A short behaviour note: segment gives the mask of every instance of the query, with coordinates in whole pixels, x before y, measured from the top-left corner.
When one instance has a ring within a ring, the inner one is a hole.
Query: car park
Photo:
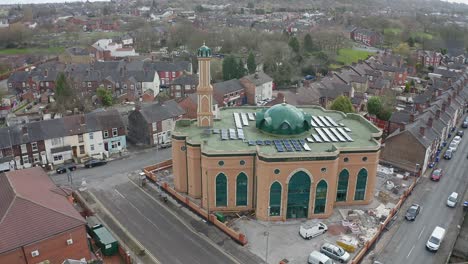
[[[440,179],[443,175],[443,170],[441,169],[438,169],[434,170],[431,176],[431,180],[435,181],[439,181]]]
[[[320,235],[326,232],[328,230],[328,226],[321,222],[318,223],[314,225],[305,224],[300,226],[300,228],[299,232],[300,236],[304,238],[305,239],[310,239]]]
[[[416,204],[412,204],[408,209],[405,215],[405,218],[409,221],[414,221],[419,213],[420,211],[420,205]]]
[[[87,161],[84,163],[85,168],[90,168],[98,166],[101,166],[107,164],[107,161],[106,160],[96,159],[92,159]]]
[[[453,155],[453,151],[450,149],[449,149],[445,152],[444,157],[444,159],[449,160],[451,159]]]
[[[329,257],[342,263],[343,263],[347,262],[350,258],[350,254],[347,252],[342,248],[336,245],[329,243],[325,243],[321,246],[320,251],[321,253]]]
[[[70,164],[64,164],[58,167],[57,168],[56,170],[57,174],[67,173],[65,172],[69,171],[75,171],[76,169],[76,165],[72,163],[68,163]]]
[[[448,198],[447,201],[447,206],[452,207],[452,208],[455,207],[458,201],[458,193],[454,192],[452,192]]]
[[[314,251],[310,253],[308,259],[308,264],[334,264],[334,262],[327,256],[317,251]]]

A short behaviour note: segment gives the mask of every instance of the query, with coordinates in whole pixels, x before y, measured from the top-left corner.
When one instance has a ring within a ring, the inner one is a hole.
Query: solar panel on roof
[[[340,126],[344,127],[345,125],[343,123],[339,123]]]
[[[312,138],[306,138],[307,142],[312,143],[314,142]]]
[[[330,128],[331,132],[340,140],[338,141],[344,142],[348,141],[335,129],[337,128]]]
[[[256,143],[258,145],[264,145],[263,141],[261,140],[257,140]]]
[[[311,149],[307,143],[303,143],[302,146],[303,147],[305,151],[311,151]]]
[[[327,142],[331,142],[330,141],[326,135],[321,129],[322,128],[315,128],[315,129],[320,136],[323,140],[323,141]]]
[[[243,126],[247,126],[249,125],[247,117],[245,113],[241,113],[241,117]]]
[[[279,140],[274,140],[272,141],[276,144],[281,144],[281,141]]]
[[[270,140],[265,140],[264,143],[264,145],[271,145],[272,143],[272,141]]]
[[[326,125],[324,126],[331,126],[331,125],[328,121],[328,120],[324,118],[326,117],[321,116],[319,116],[319,118],[322,122],[322,123]]]
[[[286,146],[285,144],[285,148],[287,152],[293,152],[294,151],[292,147],[289,145]]]
[[[241,139],[245,139],[245,138],[244,134],[243,129],[237,129],[238,138]]]
[[[337,127],[338,125],[331,117],[327,116],[326,115],[327,120],[334,126]]]
[[[312,136],[316,142],[323,142],[321,138],[317,135],[316,134],[312,134]]]
[[[254,146],[256,144],[255,141],[251,140],[249,140],[248,143],[250,146]]]
[[[212,132],[214,134],[220,134],[220,130],[218,129],[213,129]]]
[[[300,139],[298,140],[300,144],[302,144],[306,143],[304,139]]]
[[[320,119],[315,116],[312,116],[312,118],[318,126],[323,127],[324,126],[322,122],[321,123]]]
[[[250,121],[254,121],[255,119],[254,115],[252,114],[254,113],[248,113],[248,118]]]
[[[347,132],[352,132],[351,129],[350,129],[347,127],[346,127],[343,129]]]
[[[232,139],[237,139],[236,132],[236,130],[234,129],[229,129],[229,138]]]
[[[340,127],[341,128],[337,128],[337,129],[347,140],[348,141],[352,142],[353,140],[344,130],[344,129]]]
[[[290,141],[295,150],[299,152],[302,151],[301,145],[299,144],[297,140],[291,139]]]
[[[339,140],[330,132],[329,128],[322,128],[322,129],[329,138],[334,142],[338,142]]]
[[[222,140],[227,140],[229,139],[228,132],[226,129],[222,129],[221,132],[221,136]]]
[[[317,124],[313,121],[315,120],[311,120],[311,126],[313,127],[317,127]]]
[[[234,113],[234,117],[236,128],[242,128],[242,125],[241,120],[239,114],[240,113]]]

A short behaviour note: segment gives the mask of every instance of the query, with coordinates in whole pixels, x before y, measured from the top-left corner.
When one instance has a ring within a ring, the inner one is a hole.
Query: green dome
[[[256,114],[256,127],[259,129],[272,134],[289,135],[299,134],[308,131],[311,127],[311,115],[302,111],[294,106],[284,103],[273,106],[267,109],[263,109]]]
[[[212,54],[211,49],[204,44],[204,45],[199,48],[197,53],[198,55],[198,57],[211,57]]]

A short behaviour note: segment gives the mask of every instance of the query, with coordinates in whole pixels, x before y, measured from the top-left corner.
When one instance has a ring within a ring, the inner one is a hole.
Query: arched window
[[[365,169],[361,169],[358,174],[357,178],[356,187],[355,193],[354,200],[364,200],[365,196],[367,181],[367,170]]]
[[[349,174],[348,170],[345,169],[340,172],[339,176],[337,190],[337,194],[336,201],[338,202],[342,201],[346,201],[347,197],[348,182],[349,178]]]
[[[236,206],[247,206],[247,202],[248,196],[247,191],[248,193],[248,179],[246,174],[245,173],[241,173],[237,176],[236,183]]]
[[[307,173],[303,171],[297,171],[290,179],[288,185],[287,211],[286,218],[308,218],[309,199],[311,188],[311,179]]]
[[[325,180],[321,180],[317,185],[316,189],[315,206],[314,210],[314,214],[318,214],[325,213],[326,204],[327,192],[327,184]]]
[[[228,206],[227,205],[227,180],[226,176],[222,173],[221,173],[217,175],[216,180],[216,207]]]
[[[270,190],[270,216],[279,216],[281,213],[281,204],[282,188],[281,184],[277,182],[275,182],[271,185]]]

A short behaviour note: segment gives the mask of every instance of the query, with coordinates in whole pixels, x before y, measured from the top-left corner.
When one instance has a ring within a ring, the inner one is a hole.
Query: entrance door
[[[288,185],[288,191],[287,214],[286,218],[308,218],[308,211],[310,192],[311,181],[309,176],[304,171],[299,171],[294,174],[291,178]]]
[[[74,146],[72,147],[73,157],[77,157],[77,146]]]

